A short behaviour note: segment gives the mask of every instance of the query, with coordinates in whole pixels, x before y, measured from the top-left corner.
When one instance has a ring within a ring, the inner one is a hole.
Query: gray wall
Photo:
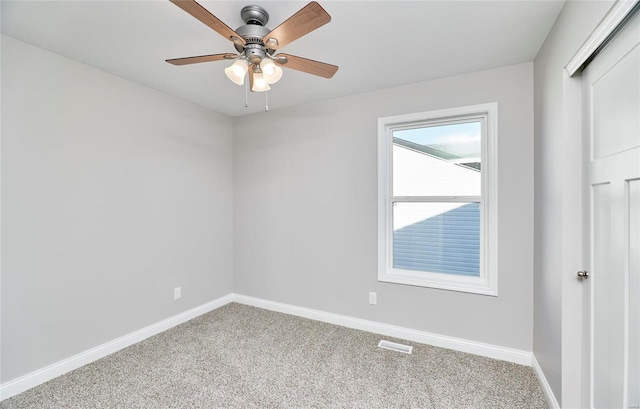
[[[2,40],[2,317],[2,351],[1,382],[7,381],[232,292],[232,124],[230,118],[4,36]],[[182,286],[182,300],[173,301],[173,287]]]
[[[528,351],[532,350],[533,180],[533,64],[518,65],[426,82],[234,119],[234,172],[235,292],[242,294],[295,305]],[[499,103],[499,298],[381,282],[377,281],[377,117],[494,102]],[[378,306],[368,305],[368,291],[378,292]]]
[[[535,195],[534,333],[533,352],[558,401],[562,403],[562,336],[562,325],[569,326],[572,322],[562,323],[562,309],[563,287],[561,278],[563,262],[563,222],[563,207],[565,159],[565,119],[563,115],[563,89],[564,67],[608,11],[613,3],[601,1],[568,1],[534,62],[535,92]],[[575,149],[574,155],[580,155],[579,149]],[[565,274],[575,274],[566,270]]]

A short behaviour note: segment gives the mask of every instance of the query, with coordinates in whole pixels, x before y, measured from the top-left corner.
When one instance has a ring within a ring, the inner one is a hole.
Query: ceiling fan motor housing
[[[247,44],[244,48],[243,55],[248,59],[250,63],[255,64],[259,64],[262,59],[266,57],[267,53],[263,46],[258,44]]]
[[[274,51],[266,48],[262,38],[272,31],[264,25],[268,22],[269,17],[268,13],[261,7],[254,5],[250,5],[244,7],[241,11],[241,17],[246,24],[236,29],[236,32],[245,39],[247,45],[235,44],[236,50],[247,58],[252,63],[257,64],[268,55],[272,55]]]

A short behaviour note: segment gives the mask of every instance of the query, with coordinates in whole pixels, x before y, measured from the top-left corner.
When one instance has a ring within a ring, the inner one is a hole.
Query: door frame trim
[[[562,288],[561,305],[562,324],[561,329],[561,407],[574,408],[582,407],[582,385],[580,381],[582,377],[582,348],[583,314],[582,308],[583,298],[583,283],[576,277],[576,272],[584,269],[583,258],[583,236],[584,192],[582,187],[584,175],[582,162],[584,153],[583,134],[582,91],[582,79],[580,75],[571,77],[566,72],[563,78],[563,98],[564,138],[562,148],[565,159],[563,168],[562,233],[562,254],[561,269],[562,273],[561,284]]]

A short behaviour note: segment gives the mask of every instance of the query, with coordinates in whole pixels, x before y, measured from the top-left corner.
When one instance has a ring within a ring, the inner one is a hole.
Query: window
[[[379,190],[379,215],[378,242],[379,266],[378,279],[382,281],[490,295],[497,295],[497,103],[383,118],[379,118]]]

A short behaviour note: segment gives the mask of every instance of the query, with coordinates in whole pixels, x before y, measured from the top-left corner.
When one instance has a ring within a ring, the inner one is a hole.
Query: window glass
[[[393,131],[393,196],[481,196],[481,122],[464,123],[430,126]]]
[[[479,277],[480,273],[480,203],[443,203],[400,202],[393,205],[393,268],[401,269]]]

